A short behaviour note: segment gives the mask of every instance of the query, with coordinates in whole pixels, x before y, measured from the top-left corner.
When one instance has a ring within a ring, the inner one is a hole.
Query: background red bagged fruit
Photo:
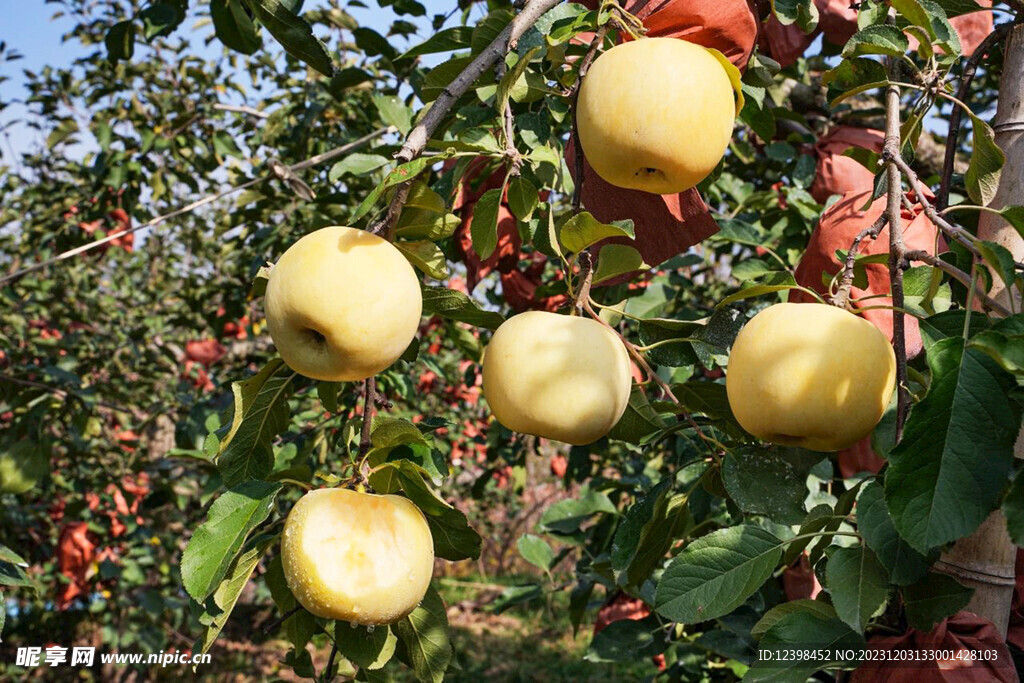
[[[650,0],[637,16],[643,21],[648,37],[667,37],[680,38],[702,46],[715,49],[722,53],[741,70],[745,68],[756,42],[758,33],[758,21],[756,12],[746,0]],[[643,0],[631,0],[623,4],[626,10],[632,12]],[[595,10],[600,0],[584,0],[582,4]]]
[[[869,169],[853,158],[843,155],[847,150],[854,147],[881,154],[885,134],[879,130],[840,125],[833,128],[818,140],[814,147],[817,158],[816,174],[809,193],[820,203],[824,203],[832,194],[844,194],[848,192],[860,192],[872,188],[875,176]]]
[[[620,238],[610,239],[600,244],[623,244],[637,248],[646,263],[653,267],[685,251],[718,231],[718,227],[697,190],[691,189],[678,194],[656,195],[641,191],[616,187],[600,178],[584,158],[584,180],[581,198],[583,207],[599,220],[606,223],[628,219],[634,221],[635,239]],[[575,148],[571,140],[566,149],[566,160],[575,182]],[[631,278],[632,273],[620,278],[612,279],[609,284]]]
[[[962,611],[937,624],[929,633],[912,629],[899,636],[873,637],[868,640],[870,646],[887,650],[946,650],[957,652],[964,650],[974,651],[997,650],[997,660],[956,660],[952,661],[924,660],[914,666],[907,666],[906,662],[880,660],[868,662],[853,672],[850,683],[949,683],[953,681],[967,683],[1015,683],[1019,681],[1007,647],[995,626],[990,622],[970,612]]]
[[[869,226],[884,212],[886,199],[878,198],[865,212],[860,210],[871,196],[871,190],[863,192],[848,192],[824,213],[795,272],[797,283],[824,294],[828,290],[822,279],[823,272],[833,275],[839,272],[841,265],[835,257],[836,250],[848,251],[856,234]],[[917,205],[913,211],[902,210],[904,238],[907,249],[936,253],[936,230]],[[867,289],[853,288],[852,298],[879,295],[885,295],[862,303],[853,302],[854,308],[891,305],[888,268],[886,264],[869,264],[865,267],[868,283]],[[871,322],[892,340],[893,314],[891,310],[879,308],[863,312],[863,317]],[[915,357],[922,349],[922,341],[916,317],[906,316],[906,345],[908,357]],[[860,255],[888,253],[889,230],[887,225],[876,240],[864,240],[860,248]],[[809,295],[794,289],[790,297],[793,302],[811,302],[815,300]],[[944,242],[939,238],[939,250],[946,248]]]

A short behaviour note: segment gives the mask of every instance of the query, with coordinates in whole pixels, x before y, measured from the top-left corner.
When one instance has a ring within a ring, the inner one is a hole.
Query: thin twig
[[[283,623],[303,609],[301,605],[297,604],[295,606],[262,628],[263,635],[269,635],[278,629]]]
[[[267,112],[246,106],[217,103],[213,105],[213,109],[217,110],[242,113],[260,118],[267,118],[271,115]]]
[[[411,130],[401,148],[395,155],[399,163],[408,163],[420,155],[433,135],[443,122],[455,104],[483,74],[515,47],[520,37],[549,10],[563,0],[530,0],[521,11],[491,43],[467,65],[465,69],[442,91],[418,124]],[[409,194],[412,181],[407,181],[398,185],[384,217],[373,224],[369,230],[374,234],[391,236],[395,225]]]
[[[431,137],[463,94],[500,58],[516,47],[519,38],[549,10],[559,4],[563,0],[531,0],[523,9],[505,28],[440,94],[421,121],[410,132],[400,151],[395,155],[400,163],[407,163],[420,154]]]
[[[895,440],[898,444],[902,437],[903,427],[910,405],[910,396],[907,384],[907,360],[905,330],[905,315],[901,310],[904,306],[903,281],[903,263],[906,249],[903,240],[902,217],[902,179],[900,169],[896,161],[900,156],[901,141],[900,132],[900,91],[898,86],[892,84],[887,88],[885,101],[886,111],[886,124],[883,156],[885,160],[888,185],[886,211],[889,224],[889,267],[892,304],[894,308],[892,341],[896,358],[897,408]],[[899,63],[893,60],[891,68],[891,79],[898,82]]]
[[[970,290],[972,286],[972,279],[969,274],[947,262],[923,250],[913,250],[905,253],[904,257],[908,262],[913,261],[923,262],[944,272],[962,284]],[[1004,316],[1011,316],[1011,311],[986,293],[981,282],[975,282],[974,294],[986,307]]]
[[[331,673],[338,653],[338,647],[335,633],[335,639],[332,640],[332,646],[327,664],[323,674],[323,681],[332,681],[335,676]],[[337,621],[335,624],[335,631],[337,628]]]
[[[93,405],[129,415],[135,415],[133,410],[118,405],[96,400],[92,401],[80,394],[34,381],[17,378],[5,375],[0,375],[0,382],[6,382],[23,386],[41,389],[52,394],[59,399],[66,400],[73,397],[87,405]]]
[[[715,448],[724,452],[724,446],[714,438],[707,436],[685,408],[680,400],[676,397],[669,384],[656,373],[635,345],[626,340],[619,331],[607,324],[592,307],[590,300],[584,300],[583,308],[592,318],[613,332],[622,342],[626,348],[629,355],[645,375],[659,387],[665,397],[677,406],[676,414],[684,418],[690,426],[700,438]],[[717,459],[719,455],[717,451],[713,450],[713,457]]]
[[[832,304],[844,308],[850,308],[850,294],[854,277],[855,263],[862,241],[869,237],[874,241],[888,222],[889,216],[884,212],[873,224],[859,233],[853,241],[847,254],[838,289],[835,294],[828,300]]]
[[[943,218],[932,204],[927,200],[925,187],[918,176],[902,158],[897,154],[891,161],[907,179],[915,194],[915,197],[927,216],[937,228],[951,238],[956,240],[975,256],[981,256],[974,243],[975,237],[967,231]]]
[[[583,79],[596,57],[597,53],[605,38],[609,27],[605,25],[599,28],[589,46],[588,50],[580,62],[577,78],[571,91],[573,115],[572,122],[572,132],[574,148],[574,168],[575,172],[574,187],[572,198],[572,212],[575,216],[581,211],[582,191],[585,178],[585,170],[584,157],[579,134],[577,114],[579,94]]]
[[[947,208],[949,195],[951,179],[954,168],[959,133],[963,112],[961,107],[954,105],[950,114],[949,127],[946,139],[946,145],[940,185],[936,198],[936,206],[941,210]],[[981,61],[994,45],[1008,33],[1013,24],[1004,24],[994,29],[978,46],[965,65],[957,92],[956,98],[961,101],[966,101],[971,84]]]
[[[14,272],[0,278],[0,285],[6,284],[27,274],[44,269],[50,266],[98,248],[123,236],[148,228],[155,227],[166,221],[188,213],[235,193],[276,177],[272,172],[263,176],[206,196],[168,213],[156,217],[127,229],[114,232],[101,239],[66,251],[52,258]],[[336,158],[362,146],[388,132],[392,128],[381,128],[352,142],[293,165],[286,167],[291,172],[302,170]]]

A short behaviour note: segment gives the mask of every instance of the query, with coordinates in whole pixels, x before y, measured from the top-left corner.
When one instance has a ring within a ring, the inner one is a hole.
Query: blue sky
[[[0,41],[6,41],[8,49],[15,49],[24,58],[10,63],[0,62],[0,75],[9,76],[10,80],[0,83],[0,101],[22,101],[26,95],[24,69],[37,71],[47,64],[59,67],[70,65],[74,59],[90,53],[96,46],[83,47],[77,41],[63,42],[62,37],[73,25],[73,21],[66,17],[51,19],[59,9],[59,5],[45,3],[41,0],[21,0],[14,9],[15,0],[4,0],[0,28]],[[27,114],[25,108],[18,103],[0,112],[0,133],[4,138],[0,144],[0,163],[11,163],[11,155],[23,152],[42,140],[43,135],[17,122]],[[374,29],[385,35],[395,16],[390,8],[377,8],[372,0],[368,0],[368,8],[351,8],[347,10],[363,25]],[[190,15],[179,28],[179,32],[191,31],[199,16],[196,3],[191,3]],[[420,40],[430,31],[429,17],[414,19],[404,18],[422,26]],[[427,0],[428,13],[439,11],[436,0]],[[312,0],[306,0],[306,8],[322,4]],[[197,29],[205,35],[213,30],[210,26]],[[214,41],[209,49],[220,50],[220,44]],[[195,42],[194,47],[201,49],[201,42]],[[266,42],[274,39],[264,36]],[[454,6],[453,1],[445,6]]]

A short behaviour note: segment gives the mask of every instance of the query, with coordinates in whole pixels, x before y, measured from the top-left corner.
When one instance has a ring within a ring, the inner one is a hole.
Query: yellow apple
[[[627,351],[619,338],[606,327],[591,319],[533,311],[514,316],[500,326],[486,349],[483,360],[483,393],[496,419],[508,429],[577,445],[589,444],[606,435],[622,416],[628,403],[631,386],[631,369]]]
[[[599,176],[613,185],[659,194],[677,193],[692,188],[712,172],[723,156],[731,137],[736,110],[734,90],[723,63],[704,47],[675,38],[645,38],[615,46],[597,58],[583,80],[577,106],[577,118],[580,142],[588,161]]]
[[[895,355],[887,337],[869,322],[847,311],[831,305],[785,303],[774,305],[758,313],[740,331],[730,353],[726,379],[728,400],[736,418],[744,429],[764,441],[828,452],[850,447],[871,432],[880,420],[889,402],[895,386]]]
[[[387,241],[364,230],[335,226],[321,229],[306,235],[288,249],[272,269],[266,291],[265,308],[269,332],[284,361],[296,372],[315,379],[331,381],[358,381],[372,376],[391,366],[408,347],[417,331],[422,311],[422,297],[418,279],[412,267],[400,251]]]
[[[314,490],[303,496],[288,514],[282,537],[282,563],[286,582],[300,604],[315,616],[366,625],[392,623],[413,611],[423,599],[431,580],[434,558],[432,536],[423,513],[408,499],[394,495],[374,495],[340,488]]]

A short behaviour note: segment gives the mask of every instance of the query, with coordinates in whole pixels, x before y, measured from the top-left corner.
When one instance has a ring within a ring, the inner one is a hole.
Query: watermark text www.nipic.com
[[[96,647],[63,647],[54,645],[46,647],[18,647],[15,665],[32,669],[40,666],[59,667],[63,666],[74,667],[91,667],[96,663],[97,657]],[[193,654],[187,651],[175,652],[144,653],[98,653],[99,664],[130,665],[146,665],[166,667],[170,665],[185,666],[190,665],[209,664],[212,660],[210,654]]]

